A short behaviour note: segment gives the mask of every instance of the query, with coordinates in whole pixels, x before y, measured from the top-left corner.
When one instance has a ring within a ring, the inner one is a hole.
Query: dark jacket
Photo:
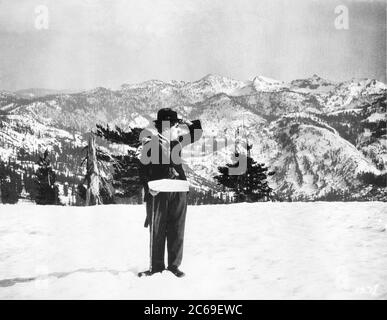
[[[162,135],[158,134],[151,137],[150,136],[143,142],[140,165],[140,176],[145,192],[145,200],[147,200],[149,193],[148,182],[150,181],[162,179],[175,179],[186,180],[186,176],[181,163],[175,163],[172,160],[172,152],[179,155],[180,161],[182,148],[198,140],[202,135],[202,129],[200,120],[194,120],[189,127],[189,133],[178,137],[178,139],[170,141],[168,150],[167,142]],[[159,152],[159,155],[157,163],[151,162],[147,164],[142,163],[142,161],[146,156],[149,160],[151,156],[151,150],[156,150],[152,148],[158,148]],[[169,163],[165,163],[167,159],[169,157]]]

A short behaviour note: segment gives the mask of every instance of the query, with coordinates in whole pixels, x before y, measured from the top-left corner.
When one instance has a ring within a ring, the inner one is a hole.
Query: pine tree
[[[142,195],[141,197],[142,186],[139,175],[139,161],[134,150],[128,150],[127,155],[121,156],[112,156],[118,161],[113,164],[114,169],[113,180],[113,185],[117,191],[117,195],[121,197],[133,197],[137,198],[137,202],[141,202]]]
[[[86,161],[86,172],[84,180],[86,184],[86,189],[82,184],[78,185],[78,193],[85,202],[86,206],[114,203],[114,193],[108,177],[109,175],[108,163],[112,160],[111,156],[101,150],[96,148],[94,134],[92,133],[89,137],[88,145],[84,148],[86,151],[86,155],[81,164],[81,167]]]
[[[234,162],[218,168],[220,175],[214,177],[218,183],[234,192],[236,202],[241,202],[245,201],[250,202],[256,202],[262,200],[266,200],[270,199],[272,189],[268,186],[267,177],[274,174],[274,172],[268,172],[268,168],[263,164],[258,163],[250,156],[250,152],[252,145],[247,144],[247,156],[244,160],[246,161],[246,170],[242,173],[238,175],[233,175],[229,174],[231,168],[239,168],[240,160],[236,160],[244,156],[235,150],[234,157]]]
[[[55,204],[56,205],[60,204],[59,197],[59,193],[58,186],[55,184],[56,180],[56,175],[52,168],[51,163],[49,156],[48,150],[45,150],[43,157],[41,155],[37,163],[39,167],[36,173],[37,179],[36,181],[37,185],[37,190],[36,203],[43,205]]]
[[[1,197],[0,201],[3,203],[15,204],[18,200],[20,191],[19,192],[17,181],[18,183],[18,175],[13,168],[14,163],[12,165],[9,159],[8,163],[0,161],[0,189]]]
[[[127,145],[134,148],[138,148],[141,144],[139,137],[141,132],[144,129],[138,128],[133,128],[129,131],[125,131],[116,125],[115,130],[111,130],[109,126],[105,128],[103,126],[96,124],[97,130],[96,135],[105,139],[113,143],[122,144]]]
[[[116,190],[117,197],[135,197],[139,204],[142,200],[141,192],[142,190],[142,186],[139,175],[139,168],[140,164],[135,150],[141,145],[139,137],[142,130],[141,128],[133,128],[129,131],[125,131],[117,126],[116,125],[115,130],[110,129],[108,125],[105,129],[102,125],[97,125],[97,130],[96,135],[112,143],[121,144],[126,145],[130,147],[126,155],[111,155],[114,170],[113,177],[113,185]]]

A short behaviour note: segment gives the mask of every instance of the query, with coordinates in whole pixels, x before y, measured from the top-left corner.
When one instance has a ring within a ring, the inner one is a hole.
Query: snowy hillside
[[[133,126],[144,127],[151,126],[159,108],[172,107],[182,116],[189,119],[202,119],[205,137],[193,147],[197,151],[202,150],[204,141],[211,141],[212,137],[222,140],[247,139],[253,144],[252,154],[257,161],[265,163],[271,171],[278,171],[273,177],[272,184],[278,199],[324,199],[331,193],[341,192],[351,195],[353,199],[385,199],[386,193],[358,179],[360,172],[373,173],[377,178],[387,173],[386,96],[386,84],[370,79],[352,80],[341,83],[335,83],[315,75],[309,78],[296,80],[286,83],[259,75],[250,80],[242,81],[211,74],[192,82],[151,80],[138,84],[123,84],[118,91],[100,87],[92,90],[71,94],[56,94],[28,99],[22,99],[16,94],[4,92],[0,94],[0,156],[4,162],[11,156],[16,157],[18,148],[22,146],[29,152],[36,152],[36,147],[53,149],[56,144],[61,151],[65,139],[67,144],[78,145],[84,141],[83,137],[98,124],[117,125],[126,130]],[[195,154],[185,159],[196,178],[190,175],[193,184],[198,187],[201,180],[213,185],[218,166],[230,161],[233,147],[229,146],[219,150]],[[20,126],[15,125],[16,119],[20,119]]]
[[[287,88],[286,84],[277,80],[276,80],[261,76],[258,76],[253,79],[252,84],[254,88],[257,92],[262,91],[280,91]]]
[[[387,208],[384,202],[353,203],[316,202],[312,203],[266,203],[201,206],[189,206],[186,225],[185,248],[182,268],[188,275],[180,280],[167,272],[148,278],[139,278],[135,275],[148,267],[149,231],[142,227],[146,209],[142,206],[53,207],[47,206],[20,206],[0,205],[0,299],[240,299],[387,299]]]
[[[337,86],[330,94],[326,102],[327,109],[331,111],[339,109],[348,109],[353,108],[359,105],[359,103],[372,102],[375,95],[379,95],[382,93],[386,94],[387,85],[377,80],[367,79],[363,79],[361,80],[356,80],[345,82]]]

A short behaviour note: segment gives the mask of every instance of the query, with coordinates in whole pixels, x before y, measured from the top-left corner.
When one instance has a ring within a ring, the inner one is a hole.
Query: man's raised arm
[[[195,142],[201,138],[203,132],[200,120],[195,120],[191,121],[184,121],[184,122],[187,126],[189,130],[189,133],[183,135],[178,137],[178,139],[182,146],[186,146],[187,145]]]

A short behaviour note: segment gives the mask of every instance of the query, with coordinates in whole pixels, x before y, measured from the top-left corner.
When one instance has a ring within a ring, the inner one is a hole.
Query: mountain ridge
[[[298,79],[286,83],[261,76],[245,81],[236,80],[218,75],[210,74],[194,82],[149,80],[138,84],[124,84],[116,90],[101,87],[76,93],[50,95],[28,99],[23,99],[12,93],[0,95],[0,114],[3,127],[0,131],[0,137],[12,136],[22,138],[11,131],[21,130],[18,125],[26,128],[24,148],[31,149],[66,144],[77,134],[77,144],[85,140],[84,136],[98,124],[120,125],[125,131],[134,126],[145,127],[151,125],[159,108],[166,107],[174,108],[184,118],[198,118],[202,120],[205,136],[232,140],[236,138],[236,132],[248,139],[253,145],[252,154],[254,158],[267,164],[271,170],[277,169],[278,173],[270,178],[279,199],[316,199],[335,191],[351,192],[363,198],[362,190],[370,188],[357,179],[360,172],[369,172],[373,174],[385,174],[387,165],[386,135],[383,129],[386,119],[386,84],[372,79],[351,80],[335,83],[315,75],[305,79]],[[192,181],[197,187],[198,175],[212,186],[217,167],[230,159],[234,148],[230,146],[212,153],[186,159],[188,167],[197,175]],[[0,159],[15,156],[22,143],[16,143],[15,151],[10,152],[0,145]],[[343,161],[352,165],[351,170],[339,163]],[[302,150],[308,150],[312,156],[308,157]],[[309,141],[301,137],[309,136]],[[44,131],[47,138],[42,137]]]

